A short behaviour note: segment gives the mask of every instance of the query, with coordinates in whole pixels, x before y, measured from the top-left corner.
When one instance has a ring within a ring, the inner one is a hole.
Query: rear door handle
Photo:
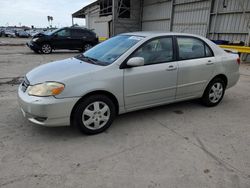
[[[208,65],[213,65],[214,64],[211,60],[207,60],[209,61],[205,64]]]
[[[177,69],[178,68],[172,65],[168,65],[170,66],[165,70],[168,71],[172,71]]]

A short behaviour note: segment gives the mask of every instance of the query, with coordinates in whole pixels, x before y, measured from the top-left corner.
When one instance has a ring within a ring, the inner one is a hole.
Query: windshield
[[[97,61],[98,62],[96,63],[101,62],[102,65],[110,65],[128,50],[141,40],[144,38],[139,36],[123,35],[119,35],[117,36],[112,38],[104,42],[103,42],[84,53],[83,56]]]

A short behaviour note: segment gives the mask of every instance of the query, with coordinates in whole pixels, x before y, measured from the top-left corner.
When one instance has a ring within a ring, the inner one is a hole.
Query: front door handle
[[[168,65],[170,66],[165,70],[168,71],[172,71],[177,69],[178,68],[172,65]]]

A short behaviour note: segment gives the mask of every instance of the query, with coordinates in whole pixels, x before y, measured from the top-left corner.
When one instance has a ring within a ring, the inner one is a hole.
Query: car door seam
[[[177,87],[180,88],[188,86],[190,86],[198,84],[206,83],[208,81],[206,80],[201,80],[203,81],[199,81],[185,84],[178,85]]]
[[[126,97],[131,97],[140,95],[152,93],[157,92],[169,90],[174,89],[176,89],[176,86],[171,86],[173,87],[169,87],[160,89],[153,90],[146,92],[139,92],[134,94],[126,95]]]

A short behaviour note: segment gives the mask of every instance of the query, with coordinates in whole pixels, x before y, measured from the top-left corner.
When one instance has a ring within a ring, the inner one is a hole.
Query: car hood
[[[37,33],[33,35],[33,38],[37,38],[46,36],[49,36],[43,33]]]
[[[75,58],[70,58],[65,60],[57,61],[53,62],[42,65],[30,71],[26,76],[30,83],[32,85],[49,81],[63,82],[63,81],[80,75],[87,74],[100,69],[104,67],[102,66],[92,64],[79,60]]]

